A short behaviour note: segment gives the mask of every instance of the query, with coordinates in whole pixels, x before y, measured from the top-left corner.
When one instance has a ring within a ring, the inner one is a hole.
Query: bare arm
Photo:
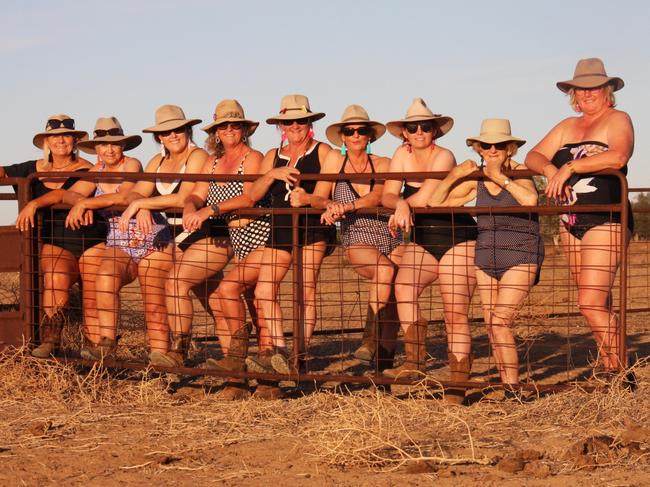
[[[505,185],[506,177],[500,169],[497,171],[485,171],[485,175],[492,181],[510,193],[521,206],[535,206],[538,202],[538,193],[531,178],[514,178],[510,180],[509,184]],[[527,170],[525,166],[517,164],[516,170]]]
[[[295,176],[300,173],[297,169],[284,166],[284,167],[273,168],[275,157],[275,149],[271,149],[265,156],[260,167],[260,171],[263,175],[252,184],[249,195],[253,202],[258,202],[267,194],[271,186],[276,179],[282,180],[291,185],[295,184],[297,180]]]
[[[412,208],[421,208],[427,206],[429,199],[436,188],[440,183],[440,180],[436,179],[426,179],[417,192],[410,196],[407,201]],[[431,170],[436,172],[449,171],[453,170],[456,166],[455,159],[451,151],[445,149],[440,152],[432,162]]]
[[[475,161],[468,159],[451,170],[445,179],[439,181],[430,196],[427,204],[432,207],[439,206],[461,206],[472,200],[476,195],[476,180],[458,182],[463,178],[476,171],[478,168]]]

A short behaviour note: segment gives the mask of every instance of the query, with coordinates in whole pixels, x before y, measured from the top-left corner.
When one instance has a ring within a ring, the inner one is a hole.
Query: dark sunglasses
[[[341,132],[344,136],[348,137],[353,136],[356,132],[360,136],[370,136],[372,133],[372,129],[368,126],[363,126],[359,127],[342,127]]]
[[[94,131],[94,135],[95,137],[116,136],[123,136],[123,132],[121,129],[117,128],[113,128],[106,130],[102,129],[98,129]]]
[[[243,126],[244,125],[240,122],[227,122],[217,125],[216,129],[219,130],[226,130],[230,128],[233,130],[241,130]]]
[[[494,144],[486,143],[484,142],[480,142],[480,147],[484,150],[488,150],[493,146],[494,146],[496,150],[504,150],[508,147],[508,143],[507,141],[505,142],[501,142]]]
[[[434,130],[434,126],[433,122],[429,121],[424,121],[422,122],[418,122],[406,123],[404,126],[409,134],[416,134],[419,126],[423,133],[429,133]]]
[[[75,129],[75,123],[74,119],[66,119],[60,120],[56,119],[48,120],[47,125],[46,123],[46,128],[56,129],[62,127],[69,129]]]
[[[301,118],[303,119],[287,120],[283,120],[279,122],[283,126],[291,126],[295,123],[302,126],[307,125],[311,122],[310,118]]]
[[[157,132],[158,136],[162,137],[166,137],[172,134],[172,133],[177,134],[181,134],[186,132],[186,126],[182,126],[177,128],[169,130]]]

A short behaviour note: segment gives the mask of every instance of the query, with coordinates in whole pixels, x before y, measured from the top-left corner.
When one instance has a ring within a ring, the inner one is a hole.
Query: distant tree
[[[650,239],[650,194],[648,193],[640,192],[632,203],[633,213],[634,211],[635,233],[640,239]],[[644,210],[647,212],[639,212],[639,210]]]

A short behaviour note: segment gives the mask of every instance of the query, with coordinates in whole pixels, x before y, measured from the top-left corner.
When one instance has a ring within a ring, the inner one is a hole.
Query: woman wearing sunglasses
[[[253,201],[260,201],[269,192],[271,196],[271,207],[276,208],[300,207],[310,205],[315,195],[316,181],[303,181],[298,188],[296,174],[320,174],[322,163],[331,149],[328,145],[314,140],[312,124],[326,115],[311,111],[307,97],[300,95],[289,95],[282,98],[280,114],[267,119],[267,123],[278,125],[281,131],[281,148],[268,151],[259,170],[265,174],[252,185],[251,194]],[[286,346],[283,334],[282,314],[279,302],[279,287],[292,262],[292,215],[273,214],[271,220],[271,237],[264,251],[255,294],[259,323],[268,338],[260,341],[260,351],[257,357],[249,357],[246,362],[250,370],[262,372],[276,371],[287,374],[290,370]],[[299,244],[302,248],[304,314],[305,318],[304,343],[306,348],[316,323],[316,284],[322,261],[326,254],[332,251],[336,236],[334,228],[321,226],[319,215],[301,215],[299,221]],[[275,384],[262,384],[255,393],[259,396],[270,398],[279,396],[280,392]],[[319,196],[328,197],[326,191]]]
[[[182,182],[178,180],[168,182],[158,179],[154,181],[139,181],[127,192],[104,194],[82,200],[71,209],[68,219],[70,225],[74,227],[83,223],[87,209],[96,209],[105,208],[115,205],[126,205],[136,201],[143,200],[135,216],[137,224],[134,230],[130,221],[136,211],[131,207],[126,210],[119,222],[119,231],[129,235],[136,231],[141,235],[147,235],[153,232],[160,223],[157,216],[151,212],[146,199],[155,196],[166,196],[157,200],[151,206],[152,210],[173,207],[182,208],[185,198],[193,190],[194,182]],[[156,111],[156,125],[143,131],[154,134],[154,139],[161,144],[161,153],[154,156],[146,166],[145,173],[168,173],[179,174],[200,172],[207,158],[207,153],[193,144],[191,127],[201,121],[196,119],[187,119],[181,108],[173,105],[164,105]],[[157,343],[149,343],[153,358],[158,353],[168,350],[167,311],[165,300],[165,284],[174,259],[174,242],[182,249],[192,240],[183,233],[181,215],[167,212],[166,219],[172,232],[172,242],[164,247],[160,247],[138,266],[138,270],[145,304],[145,318],[148,328],[154,330],[166,330],[158,335]],[[184,344],[176,342],[171,344],[180,350]],[[205,292],[196,295],[206,296]]]
[[[67,215],[67,210],[42,211],[41,239],[43,243],[39,259],[40,271],[43,277],[42,300],[43,316],[39,325],[40,345],[32,351],[32,355],[39,358],[46,358],[55,353],[60,344],[62,330],[67,318],[65,310],[69,301],[69,289],[79,278],[79,259],[85,250],[103,241],[105,234],[105,226],[99,222],[74,231],[65,228],[64,222]],[[86,132],[75,129],[75,121],[65,114],[49,116],[44,131],[35,135],[33,139],[34,145],[43,151],[43,158],[0,168],[0,177],[26,177],[32,174],[42,172],[68,172],[87,171],[93,166],[90,162],[77,156],[77,143],[87,137]],[[40,178],[34,180],[32,186],[32,195],[35,199],[29,202],[21,211],[17,219],[16,227],[22,231],[28,231],[35,226],[34,216],[39,208],[45,208],[60,202],[60,194],[74,185],[79,180],[75,178]]]
[[[473,260],[476,235],[476,222],[468,215],[428,214],[411,214],[411,209],[425,207],[432,190],[439,181],[431,179],[425,191],[423,178],[410,178],[408,172],[450,171],[455,165],[454,155],[435,142],[452,128],[454,122],[450,117],[434,114],[419,97],[410,106],[404,119],[388,123],[387,129],[405,142],[396,151],[390,166],[390,172],[405,173],[404,180],[390,180],[385,183],[382,201],[385,207],[396,209],[389,224],[393,228],[408,232],[412,230],[410,243],[406,244],[395,283],[395,291],[401,324],[404,331],[406,360],[401,366],[383,371],[386,376],[415,378],[426,371],[426,341],[427,321],[422,319],[418,300],[423,290],[438,279],[448,340],[449,362],[453,377],[454,371],[469,369],[470,335],[468,319],[469,306],[475,285]],[[455,403],[463,400],[458,391],[447,391],[447,398]],[[403,182],[405,190],[400,198]]]
[[[490,213],[478,215],[478,235],[475,254],[476,276],[489,339],[502,382],[511,388],[519,383],[519,362],[512,327],[516,313],[538,279],[544,256],[544,247],[539,231],[538,215],[529,213],[515,214]],[[468,160],[453,169],[445,179],[437,184],[428,202],[429,206],[461,206],[476,198],[476,207],[489,207],[536,206],[539,196],[531,178],[525,177],[509,179],[502,172],[528,169],[511,158],[526,141],[512,136],[509,120],[500,119],[488,119],[483,121],[479,137],[467,138],[466,143],[480,155],[485,179],[460,181],[479,168],[473,160]],[[452,377],[453,381],[468,381],[468,375]]]
[[[358,105],[351,105],[345,109],[340,121],[329,126],[325,131],[329,141],[340,147],[340,151],[330,151],[324,161],[323,172],[343,174],[368,174],[368,179],[359,180],[319,181],[315,192],[328,194],[329,198],[313,197],[312,206],[325,209],[320,222],[332,225],[340,220],[341,240],[346,255],[356,273],[371,281],[369,292],[367,315],[362,344],[354,353],[355,357],[367,364],[375,363],[379,370],[392,363],[399,324],[397,318],[394,296],[391,300],[396,267],[400,261],[403,241],[400,233],[396,236],[391,235],[388,226],[388,214],[355,214],[356,210],[364,208],[374,208],[380,205],[384,182],[373,178],[374,172],[387,172],[390,159],[371,154],[371,144],[383,135],[386,129],[383,124],[370,120],[364,108]]]
[[[577,64],[573,79],[556,83],[557,87],[569,96],[571,106],[580,116],[566,118],[558,124],[528,153],[525,163],[530,169],[544,175],[548,181],[546,195],[564,205],[585,204],[619,204],[622,200],[620,182],[616,176],[593,175],[601,169],[616,169],[627,175],[627,165],[634,148],[634,129],[628,113],[616,109],[615,92],[625,86],[621,77],[608,77],[602,60],[594,58],[580,60]],[[609,379],[627,365],[627,357],[621,356],[619,337],[619,320],[611,305],[611,291],[621,258],[621,243],[626,231],[628,238],[634,230],[633,213],[628,211],[628,229],[622,229],[620,212],[607,212],[598,213],[569,212],[561,215],[560,238],[569,262],[569,266],[578,287],[578,308],[591,327],[597,345],[599,362],[598,373]],[[633,386],[634,377],[629,373],[624,379],[629,386]]]

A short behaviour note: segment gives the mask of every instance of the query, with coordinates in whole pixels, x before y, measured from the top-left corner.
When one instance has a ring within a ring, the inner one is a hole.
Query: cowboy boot
[[[191,338],[189,334],[182,334],[176,335],[172,334],[171,346],[168,352],[153,351],[149,355],[150,362],[155,366],[172,367],[182,367],[186,358]]]
[[[449,354],[450,382],[467,382],[470,376],[472,361],[471,354],[459,360],[451,353]],[[447,402],[451,404],[455,404],[459,405],[463,404],[464,398],[466,393],[466,389],[462,387],[449,387],[444,390],[444,397]]]
[[[396,303],[393,300],[378,312],[379,333],[378,348],[376,355],[377,357],[377,372],[381,372],[384,370],[392,367],[396,349],[397,339],[400,327],[399,319],[397,313]]]
[[[420,319],[418,322],[412,324],[404,334],[404,346],[406,358],[403,364],[394,368],[384,370],[383,375],[392,378],[416,379],[422,377],[426,370],[426,340],[427,320]]]
[[[377,314],[381,313],[381,309],[376,315],[370,306],[368,306],[366,321],[361,345],[354,352],[353,356],[366,365],[370,365],[375,355],[377,347],[378,319]]]
[[[54,355],[61,342],[61,336],[66,317],[62,310],[58,309],[51,317],[45,314],[41,320],[39,327],[39,331],[41,344],[33,350],[32,349],[31,356],[38,358],[48,358],[53,355]]]
[[[244,325],[234,332],[231,338],[230,347],[227,356],[219,360],[208,358],[204,364],[204,368],[223,371],[243,371],[245,367],[245,361],[247,356],[248,350],[250,328],[249,325]]]
[[[83,359],[95,361],[100,361],[114,354],[117,348],[117,338],[113,339],[106,337],[101,337],[99,342],[97,345],[90,343],[81,348],[80,354]]]
[[[276,373],[272,365],[272,358],[276,353],[274,349],[269,349],[258,352],[257,358],[252,356],[246,357],[245,362],[246,366],[249,371],[260,373]]]

